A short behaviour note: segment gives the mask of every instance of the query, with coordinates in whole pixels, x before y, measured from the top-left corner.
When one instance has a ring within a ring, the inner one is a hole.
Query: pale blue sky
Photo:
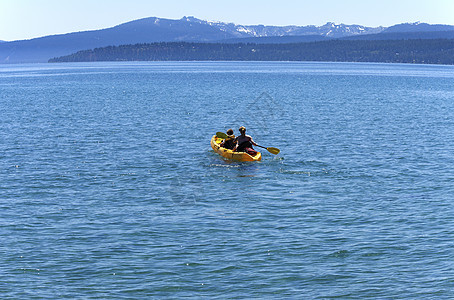
[[[454,25],[454,0],[383,0],[379,1],[357,0],[314,0],[310,1],[284,0],[279,1],[273,0],[244,0],[240,1],[234,0],[225,1],[207,0],[180,1],[172,0],[128,0],[124,1],[120,0],[0,0],[0,40],[9,40],[27,39],[46,35],[105,28],[136,19],[154,16],[163,18],[178,19],[184,16],[193,16],[206,20],[213,20],[243,24],[286,25],[322,25],[329,21],[347,24],[358,24],[368,26],[388,26],[400,23],[421,21],[433,24],[445,24]]]

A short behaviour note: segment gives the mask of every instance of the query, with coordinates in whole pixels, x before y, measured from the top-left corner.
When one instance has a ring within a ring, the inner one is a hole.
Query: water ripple
[[[452,100],[452,66],[306,63],[163,62],[159,63],[117,63],[1,66],[0,108],[3,133],[0,145],[0,286],[3,298],[125,298],[215,298],[402,299],[451,299],[454,290],[453,229],[454,104]],[[209,140],[213,133],[231,127],[236,130],[242,124],[259,144],[281,148],[277,157],[264,150],[261,163],[239,163],[222,159],[210,149]]]

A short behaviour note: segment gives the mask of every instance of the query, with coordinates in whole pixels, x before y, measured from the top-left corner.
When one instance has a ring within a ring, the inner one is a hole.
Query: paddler
[[[257,146],[257,145],[253,140],[251,136],[247,135],[246,134],[246,128],[242,125],[239,129],[241,135],[235,138],[234,142],[238,144],[234,151],[239,152],[245,152],[254,157],[257,153],[252,147],[252,145]]]
[[[228,137],[221,142],[220,145],[222,147],[228,149],[234,149],[236,146],[235,137],[233,129],[228,129],[226,133],[227,133]]]

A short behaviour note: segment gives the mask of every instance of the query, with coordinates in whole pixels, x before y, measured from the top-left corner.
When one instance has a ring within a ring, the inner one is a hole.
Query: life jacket
[[[229,136],[224,140],[223,147],[227,149],[232,149],[234,148],[236,143],[234,142],[235,136],[233,135],[231,136]]]

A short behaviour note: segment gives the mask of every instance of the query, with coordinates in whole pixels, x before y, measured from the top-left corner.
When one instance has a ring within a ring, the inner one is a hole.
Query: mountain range
[[[121,45],[160,42],[185,42],[248,43],[291,43],[310,42],[334,39],[361,39],[370,40],[407,39],[427,39],[454,38],[454,26],[448,25],[434,25],[423,23],[408,23],[396,25],[389,27],[369,27],[358,25],[337,24],[329,22],[321,26],[276,26],[254,25],[239,25],[231,23],[205,21],[192,17],[187,17],[177,20],[150,17],[129,22],[105,29],[47,36],[38,38],[0,43],[0,63],[26,63],[47,62],[50,58],[67,55],[82,50]]]

